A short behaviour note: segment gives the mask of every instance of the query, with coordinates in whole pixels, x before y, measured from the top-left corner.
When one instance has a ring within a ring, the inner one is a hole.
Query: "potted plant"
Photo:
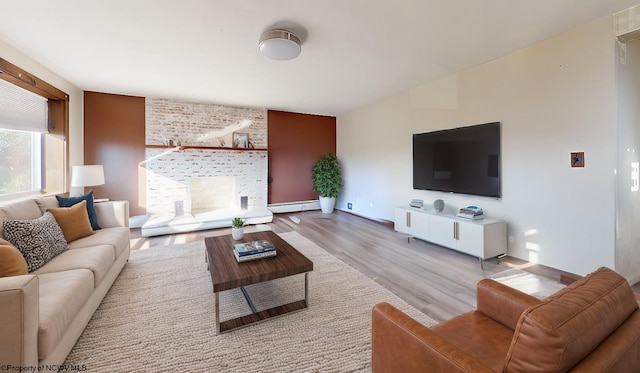
[[[332,213],[335,206],[336,199],[343,185],[342,172],[337,156],[333,154],[327,154],[320,157],[320,158],[315,164],[312,169],[313,190],[320,194],[319,199],[322,212],[326,214]]]
[[[243,238],[244,232],[244,220],[238,217],[234,217],[231,222],[232,226],[232,236],[234,240],[239,240]]]

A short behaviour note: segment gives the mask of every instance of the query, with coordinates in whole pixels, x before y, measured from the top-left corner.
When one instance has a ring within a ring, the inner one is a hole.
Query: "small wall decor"
[[[571,167],[584,167],[584,161],[585,163],[584,156],[584,152],[572,152],[571,155]]]
[[[246,133],[234,133],[233,136],[233,147],[238,148],[247,148],[249,143],[248,138],[248,134]]]

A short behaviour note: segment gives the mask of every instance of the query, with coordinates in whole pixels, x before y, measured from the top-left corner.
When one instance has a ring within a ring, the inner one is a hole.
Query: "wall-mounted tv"
[[[500,198],[501,194],[500,143],[500,122],[493,122],[484,124],[417,134],[413,135],[413,189],[440,191],[483,196]]]

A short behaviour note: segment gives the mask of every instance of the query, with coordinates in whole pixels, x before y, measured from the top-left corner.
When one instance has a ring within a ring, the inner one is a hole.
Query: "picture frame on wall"
[[[248,134],[246,133],[234,133],[233,136],[233,147],[238,148],[247,148],[248,146]]]

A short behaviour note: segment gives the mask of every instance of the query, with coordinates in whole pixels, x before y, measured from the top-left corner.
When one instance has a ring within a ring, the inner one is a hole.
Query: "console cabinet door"
[[[409,234],[415,237],[425,240],[430,240],[430,215],[422,212],[410,211],[410,224],[408,228]]]
[[[485,258],[484,249],[484,226],[479,224],[475,224],[471,222],[461,222],[459,221],[455,223],[458,225],[456,234],[457,242],[457,250],[483,259]]]
[[[408,230],[410,218],[410,211],[400,208],[394,208],[394,228],[397,232],[408,234],[409,232],[409,228]]]
[[[455,237],[456,222],[452,219],[435,215],[431,215],[429,221],[429,231],[430,229],[429,241],[442,246],[455,249],[457,244]]]

